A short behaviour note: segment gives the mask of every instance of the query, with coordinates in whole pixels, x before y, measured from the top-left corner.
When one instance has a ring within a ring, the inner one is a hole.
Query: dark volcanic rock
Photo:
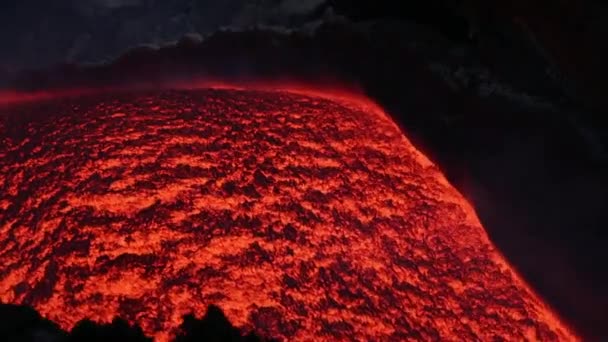
[[[63,331],[54,323],[41,317],[38,312],[27,306],[0,304],[0,337],[1,341],[20,342],[83,342],[87,341],[146,342],[151,342],[152,338],[145,336],[139,326],[132,326],[122,319],[116,318],[109,324],[97,323],[87,320],[79,321],[70,332]],[[215,306],[209,306],[205,315],[199,319],[192,315],[184,315],[179,334],[171,341],[180,342],[198,342],[202,341],[229,342],[245,341],[249,342],[264,341],[272,341],[267,339],[262,339],[252,332],[244,335],[238,328],[234,327],[224,314],[221,309]]]

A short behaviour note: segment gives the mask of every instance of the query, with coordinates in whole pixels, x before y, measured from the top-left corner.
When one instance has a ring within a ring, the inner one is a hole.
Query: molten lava
[[[168,341],[187,312],[203,313],[209,304],[217,304],[236,325],[269,337],[308,341],[337,340],[573,340],[577,339],[507,264],[489,240],[471,207],[428,159],[416,150],[384,112],[362,97],[319,92],[221,88],[120,92],[5,104],[0,119],[0,301],[31,305],[66,329],[85,317],[107,322],[117,315],[142,326],[146,333]]]

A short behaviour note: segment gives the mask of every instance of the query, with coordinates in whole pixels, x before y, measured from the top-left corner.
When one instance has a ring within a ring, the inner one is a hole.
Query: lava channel
[[[0,120],[0,301],[32,306],[67,330],[84,317],[108,323],[115,315],[142,326],[144,332],[162,342],[171,339],[186,313],[203,314],[210,303],[221,307],[232,322],[246,331],[254,330],[264,336],[292,341],[418,340],[427,341],[525,340],[568,341],[578,339],[507,263],[492,244],[470,205],[448,182],[437,167],[412,146],[393,121],[372,102],[361,97],[313,91],[223,87],[219,89],[175,89],[91,94],[61,98],[46,97],[35,101],[5,103]]]

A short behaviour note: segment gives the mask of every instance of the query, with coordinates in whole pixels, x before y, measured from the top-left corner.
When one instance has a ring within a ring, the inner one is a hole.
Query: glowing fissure
[[[85,97],[15,104],[2,109],[0,135],[0,301],[30,304],[66,329],[85,317],[107,322],[117,315],[142,325],[144,331],[162,341],[168,340],[186,312],[204,313],[208,304],[218,304],[236,325],[270,336],[290,340],[493,340],[577,340],[510,267],[489,240],[471,207],[428,159],[415,149],[384,112],[369,100],[344,92],[329,92],[298,88],[263,90],[260,86],[237,89],[184,89],[89,95]]]

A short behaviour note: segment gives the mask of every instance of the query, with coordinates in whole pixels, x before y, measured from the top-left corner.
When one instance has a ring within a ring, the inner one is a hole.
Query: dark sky
[[[31,0],[9,0],[0,2],[0,38],[4,46],[0,51],[0,72],[8,73],[23,68],[37,68],[64,62],[97,62],[111,60],[128,48],[144,44],[159,46],[177,40],[185,34],[205,34],[216,30],[221,27],[242,28],[257,24],[283,27],[301,24],[300,16],[312,11],[323,0],[232,0],[214,1],[174,0],[170,1],[148,0],[65,0],[53,1]]]

